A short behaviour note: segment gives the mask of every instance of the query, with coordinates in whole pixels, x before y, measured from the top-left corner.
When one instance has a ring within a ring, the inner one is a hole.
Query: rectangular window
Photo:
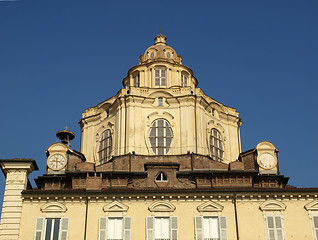
[[[166,69],[155,69],[155,86],[166,86]]]
[[[35,236],[34,240],[67,240],[68,234],[68,229],[69,219],[67,218],[37,218],[36,223]]]
[[[158,99],[158,106],[163,106],[163,99],[164,98],[160,97]]]
[[[183,87],[187,87],[188,85],[188,76],[184,74],[182,74],[181,77],[181,86]]]
[[[227,240],[227,230],[226,217],[221,216],[219,217],[195,217],[195,226],[196,240]]]
[[[146,221],[147,233],[147,240],[178,240],[178,222],[177,217],[147,217]]]
[[[284,240],[283,231],[283,227],[282,220],[281,216],[267,216],[266,219],[266,223],[268,236],[268,240]]]
[[[133,77],[133,86],[136,87],[140,87],[140,76],[141,75],[137,74]]]
[[[318,240],[318,216],[313,216],[312,219],[314,232],[315,240]]]
[[[131,218],[129,217],[101,217],[99,221],[99,240],[130,240],[131,234]]]

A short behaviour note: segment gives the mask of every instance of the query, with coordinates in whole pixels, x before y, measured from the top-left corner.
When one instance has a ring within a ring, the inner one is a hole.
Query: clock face
[[[64,156],[60,154],[53,154],[53,155],[49,157],[48,164],[49,167],[54,170],[59,170],[63,168],[66,164],[66,160]]]
[[[261,155],[260,155],[259,159],[258,163],[259,161],[259,166],[260,166],[265,169],[271,169],[275,167],[276,166],[276,162],[275,158],[271,154],[265,153]]]

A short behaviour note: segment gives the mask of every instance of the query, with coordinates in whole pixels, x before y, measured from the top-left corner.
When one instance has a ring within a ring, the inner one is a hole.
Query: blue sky
[[[318,1],[270,1],[236,1],[110,1],[73,1],[21,0],[19,1],[0,1],[0,85],[1,133],[0,158],[34,158],[41,169],[31,175],[31,179],[45,172],[46,161],[45,150],[57,140],[55,134],[66,126],[77,135],[72,146],[74,150],[80,150],[80,129],[78,123],[84,110],[114,95],[122,86],[122,80],[126,75],[128,69],[138,63],[138,58],[152,43],[161,26],[163,34],[167,36],[167,43],[175,49],[183,58],[183,63],[191,68],[205,93],[225,105],[237,108],[243,121],[241,129],[242,151],[254,148],[258,142],[265,140],[271,141],[279,150],[279,162],[281,173],[291,178],[289,184],[299,187],[318,187],[316,172],[318,163],[317,151],[318,141],[317,113],[318,41]],[[4,177],[0,176],[1,202],[4,188]]]

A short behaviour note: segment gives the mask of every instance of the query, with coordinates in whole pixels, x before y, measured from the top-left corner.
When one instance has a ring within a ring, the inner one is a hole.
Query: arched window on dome
[[[152,124],[150,129],[149,138],[151,148],[154,154],[160,155],[164,155],[168,153],[169,152],[173,137],[173,135],[171,127],[168,121],[164,119],[156,119]]]
[[[139,72],[133,75],[133,86],[136,87],[140,87],[140,76]]]
[[[150,53],[150,58],[154,58],[155,57],[155,53],[153,52]]]
[[[102,164],[106,162],[110,159],[112,150],[112,138],[111,131],[108,129],[102,133],[100,139],[99,145],[99,149],[98,154],[100,163]]]
[[[171,57],[171,53],[169,52],[167,52],[166,55],[169,60]]]
[[[210,142],[210,150],[212,157],[212,159],[218,161],[222,162],[223,160],[224,152],[224,148],[222,138],[220,133],[217,129],[213,128],[211,129]]]
[[[183,87],[187,87],[188,85],[188,74],[184,72],[182,72],[181,75],[181,86]]]
[[[156,68],[155,71],[155,86],[166,86],[166,69],[164,68]]]

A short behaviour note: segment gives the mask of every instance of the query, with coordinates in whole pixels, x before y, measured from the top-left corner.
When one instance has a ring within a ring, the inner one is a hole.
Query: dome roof
[[[141,64],[150,62],[158,60],[163,60],[179,64],[181,64],[182,59],[180,55],[177,55],[175,50],[171,47],[166,44],[166,39],[167,39],[164,35],[160,34],[159,35],[155,37],[155,44],[147,49],[144,54],[139,57],[139,63]]]

